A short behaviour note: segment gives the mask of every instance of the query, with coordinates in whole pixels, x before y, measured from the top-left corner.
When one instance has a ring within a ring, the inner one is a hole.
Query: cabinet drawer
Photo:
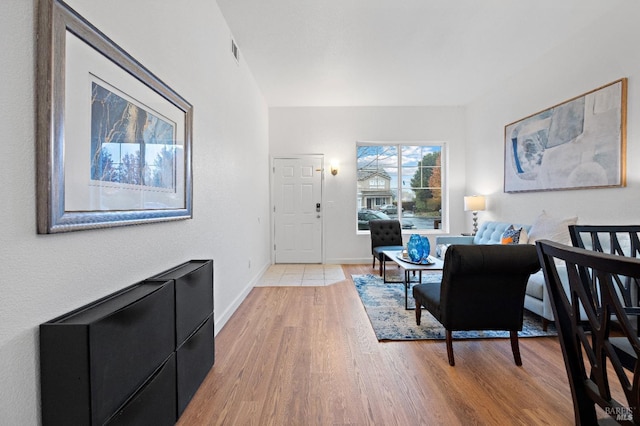
[[[169,280],[175,280],[176,345],[180,346],[185,340],[213,311],[213,260],[191,260],[151,278],[151,279],[164,281]]]
[[[176,358],[174,352],[169,358],[154,374],[133,396],[119,412],[106,423],[110,426],[122,426],[127,425],[136,426],[140,425],[169,426],[174,425],[177,419],[176,392]]]
[[[40,326],[42,414],[44,424],[103,424],[148,378],[169,356],[175,349],[174,324],[174,296],[173,281],[162,283],[139,283]]]
[[[210,370],[214,363],[215,357],[214,332],[213,315],[210,315],[203,323],[177,350],[177,367],[178,415],[181,415],[191,399]]]

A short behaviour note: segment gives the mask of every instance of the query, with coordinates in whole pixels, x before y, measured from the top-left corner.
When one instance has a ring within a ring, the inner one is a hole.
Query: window
[[[370,180],[369,184],[370,188],[375,189],[384,189],[385,187],[385,180],[381,178],[377,177],[375,178]]]
[[[442,221],[445,216],[444,212],[446,195],[444,191],[446,174],[444,168],[445,145],[441,143],[383,144],[357,142],[357,184],[358,230],[368,230],[368,220],[374,217],[379,219],[390,218],[399,218],[404,229],[417,231],[443,228]]]

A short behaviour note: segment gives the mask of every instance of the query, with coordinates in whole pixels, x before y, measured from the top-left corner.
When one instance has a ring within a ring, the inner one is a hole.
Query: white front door
[[[292,158],[274,158],[273,169],[273,187],[274,239],[275,263],[322,263],[322,216],[324,207],[322,203],[322,176],[323,158],[319,156],[301,156]]]

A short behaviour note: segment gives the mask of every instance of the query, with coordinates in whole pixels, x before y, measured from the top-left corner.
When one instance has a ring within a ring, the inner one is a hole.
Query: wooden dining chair
[[[618,277],[640,278],[640,259],[572,247],[549,241],[543,240],[536,243],[555,319],[573,400],[575,425],[601,425],[595,407],[599,406],[609,416],[608,420],[624,424],[640,424],[639,398],[640,374],[637,363],[640,352],[640,340],[632,325],[624,301],[620,296],[616,282]],[[616,400],[612,395],[612,389],[621,389],[626,401]],[[567,289],[563,284],[558,271],[559,267],[566,268]],[[587,321],[581,321],[580,310],[586,313]],[[614,374],[610,374],[609,368],[613,368]],[[626,355],[622,356],[621,347]]]

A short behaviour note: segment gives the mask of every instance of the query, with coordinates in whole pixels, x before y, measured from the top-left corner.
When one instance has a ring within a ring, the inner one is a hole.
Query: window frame
[[[361,209],[362,200],[360,191],[358,189],[358,153],[359,147],[366,146],[391,146],[396,148],[397,152],[397,166],[398,176],[402,177],[402,148],[409,146],[425,146],[429,147],[436,146],[440,147],[441,199],[441,212],[439,228],[413,229],[402,229],[402,234],[445,234],[449,232],[449,191],[448,187],[449,175],[448,143],[445,141],[423,141],[356,141],[355,153],[356,171],[356,230],[357,234],[368,235],[371,231],[358,229],[358,213]],[[402,192],[405,187],[411,188],[411,185],[403,185],[403,180],[399,178],[396,187],[390,184],[389,191],[396,191],[396,205],[398,209],[398,219],[402,220]],[[376,177],[367,178],[368,182]]]

